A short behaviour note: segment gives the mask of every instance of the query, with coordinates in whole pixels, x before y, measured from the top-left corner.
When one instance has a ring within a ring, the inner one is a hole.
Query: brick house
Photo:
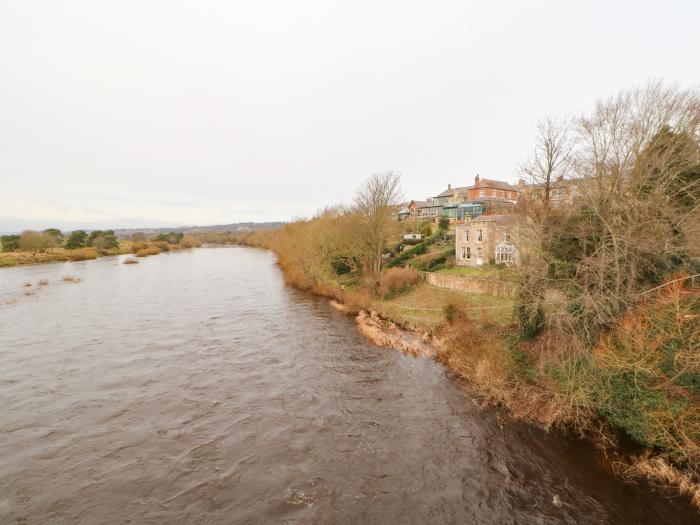
[[[476,267],[491,263],[513,265],[518,264],[517,229],[513,215],[483,215],[469,220],[465,223],[457,226],[455,231],[456,265],[461,266],[467,266]]]

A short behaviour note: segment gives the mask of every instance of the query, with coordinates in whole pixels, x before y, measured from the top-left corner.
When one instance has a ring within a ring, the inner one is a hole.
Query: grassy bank
[[[171,251],[176,251],[201,246],[202,242],[198,238],[186,235],[180,242],[174,243],[160,240],[142,241],[119,240],[116,246],[108,248],[90,247],[90,246],[71,249],[63,247],[53,247],[44,249],[40,251],[19,251],[0,252],[0,268],[32,264],[42,264],[59,262],[93,260],[99,257],[126,254],[133,254],[139,257],[145,257]]]

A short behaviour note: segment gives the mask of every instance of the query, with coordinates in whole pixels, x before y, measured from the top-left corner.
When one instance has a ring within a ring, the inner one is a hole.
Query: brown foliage
[[[393,268],[386,271],[381,274],[381,280],[379,290],[380,295],[387,297],[395,295],[402,292],[415,285],[419,282],[421,278],[419,272],[412,268]]]

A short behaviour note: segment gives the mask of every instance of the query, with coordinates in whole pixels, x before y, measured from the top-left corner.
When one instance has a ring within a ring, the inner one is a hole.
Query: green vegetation
[[[72,231],[67,239],[59,229],[52,228],[39,232],[27,230],[20,235],[1,235],[0,268],[26,264],[32,264],[68,261],[81,261],[95,259],[100,256],[138,252],[141,257],[167,251],[191,248],[201,246],[201,240],[196,236],[173,232],[159,236],[152,241],[146,241],[143,234],[135,234],[134,238],[144,238],[143,242],[129,241],[119,241],[113,230],[93,230],[89,235],[83,230]]]
[[[83,230],[77,230],[72,232],[66,242],[65,247],[67,249],[74,249],[81,248],[85,247],[88,239],[87,233]]]
[[[400,254],[389,261],[386,268],[393,268],[401,264],[418,255],[425,254],[430,246],[436,242],[444,235],[446,230],[441,228],[436,231],[436,233],[408,250],[405,250]]]
[[[88,246],[96,248],[100,250],[106,250],[116,248],[120,245],[113,231],[111,230],[95,230],[90,233],[85,244]]]
[[[2,248],[2,252],[11,252],[19,250],[19,246],[20,236],[18,235],[5,235],[0,237],[0,244]]]

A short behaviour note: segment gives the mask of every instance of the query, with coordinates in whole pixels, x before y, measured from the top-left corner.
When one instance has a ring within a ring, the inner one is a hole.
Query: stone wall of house
[[[468,276],[450,275],[429,272],[425,274],[427,283],[439,287],[473,293],[488,294],[496,296],[513,296],[515,292],[515,288],[514,283],[502,280]]]

